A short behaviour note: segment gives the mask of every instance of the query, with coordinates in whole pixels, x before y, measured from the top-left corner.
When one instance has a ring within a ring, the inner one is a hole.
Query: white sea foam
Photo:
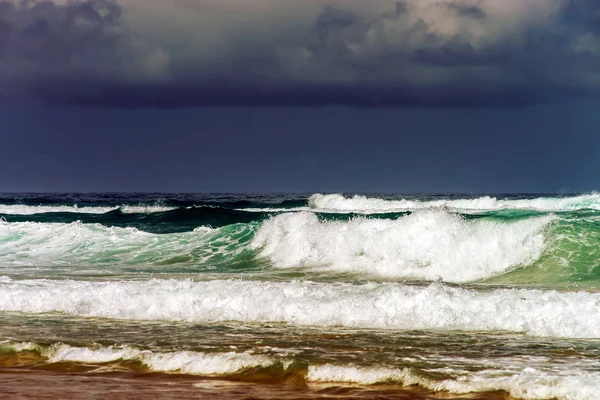
[[[270,357],[259,355],[254,355],[247,352],[241,353],[234,352],[210,354],[185,351],[187,352],[165,353],[155,353],[142,357],[144,364],[148,365],[152,370],[169,372],[176,371],[188,374],[217,375],[229,375],[249,368],[262,367],[268,367],[274,365],[277,361]]]
[[[178,207],[173,207],[157,205],[123,205],[118,207],[123,213],[151,213],[164,212],[174,210]]]
[[[0,346],[3,347],[10,347],[16,351],[20,352],[21,351],[26,351],[35,350],[39,348],[40,347],[36,344],[31,342],[24,342],[14,343],[7,341],[3,342],[0,342]]]
[[[183,280],[160,280],[121,282],[99,282],[60,280],[11,280],[0,284],[0,310],[30,313],[63,312],[71,315],[139,320],[162,320],[208,322],[231,321],[254,322],[283,322],[295,325],[338,326],[362,328],[422,329],[477,331],[513,331],[538,336],[600,338],[600,293],[562,292],[519,289],[502,289],[482,291],[450,287],[437,283],[424,287],[399,284],[321,284],[305,282],[208,281],[198,282]]]
[[[214,230],[202,227],[190,232],[161,235],[144,232],[133,228],[108,227],[98,224],[84,224],[80,222],[68,223],[44,223],[26,222],[10,223],[0,220],[0,262],[2,267],[70,265],[77,266],[92,264],[131,265],[164,261],[180,256],[188,256],[207,239]],[[198,255],[198,260],[203,257],[202,253]]]
[[[199,226],[193,230],[193,232],[206,233],[212,233],[218,230],[214,228],[206,226]]]
[[[387,368],[362,367],[351,365],[340,365],[325,364],[321,365],[311,365],[308,369],[306,379],[311,382],[327,382],[352,383],[370,385],[380,383],[400,383],[409,385],[413,383],[412,375],[408,369],[402,369],[398,370]]]
[[[302,266],[323,270],[330,270],[396,278],[410,278],[434,280],[440,277],[446,281],[459,282],[472,281],[501,274],[517,266],[530,264],[540,256],[544,248],[543,229],[557,217],[546,216],[508,223],[502,223],[481,219],[473,221],[466,221],[460,217],[443,211],[422,210],[395,220],[357,218],[350,221],[319,221],[315,214],[306,212],[277,215],[264,222],[251,244],[273,263],[276,268],[288,268]]]
[[[122,359],[127,360],[138,358],[142,353],[138,350],[125,346],[121,348],[117,347],[100,347],[96,348],[80,347],[74,347],[64,344],[57,344],[45,349],[41,349],[41,354],[48,358],[49,362],[54,363],[64,361],[91,363],[105,363]]]
[[[543,197],[531,199],[499,199],[487,196],[471,199],[437,200],[430,200],[426,201],[401,199],[397,200],[388,200],[357,195],[349,198],[339,194],[331,194],[327,195],[319,194],[312,195],[309,199],[309,205],[314,211],[332,212],[383,213],[409,211],[413,210],[435,208],[445,208],[453,211],[468,212],[508,209],[518,209],[548,211],[566,211],[584,209],[591,209],[600,210],[600,194],[595,193],[586,195],[572,197],[558,198]]]
[[[44,213],[75,213],[98,214],[102,214],[119,209],[124,213],[151,213],[169,211],[176,208],[158,205],[133,205],[111,206],[88,206],[66,205],[54,205],[50,206],[40,205],[36,206],[28,205],[15,204],[13,205],[0,205],[0,214],[21,215],[30,215]]]
[[[596,400],[600,391],[600,372],[588,372],[575,370],[542,372],[531,368],[524,368],[521,372],[514,374],[491,370],[480,372],[454,380],[446,380],[442,382],[429,384],[429,388],[437,390],[445,390],[455,393],[465,393],[498,390],[503,390],[509,393],[513,398],[529,399]]]
[[[48,358],[48,362],[53,363],[66,361],[93,364],[111,362],[121,360],[138,361],[144,364],[153,371],[168,372],[178,372],[186,374],[213,375],[229,375],[248,368],[261,367],[267,367],[275,364],[280,361],[274,358],[262,355],[255,355],[248,352],[237,352],[209,353],[186,351],[168,352],[154,352],[147,350],[140,350],[130,346],[115,347],[111,346],[107,347],[96,346],[92,347],[77,347],[64,344],[55,344],[49,347],[44,347],[31,343],[13,343],[9,344],[0,344],[3,347],[11,347],[17,351],[36,350],[43,356]]]

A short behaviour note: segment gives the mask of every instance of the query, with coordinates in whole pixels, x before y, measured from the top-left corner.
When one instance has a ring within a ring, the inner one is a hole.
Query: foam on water
[[[448,287],[437,282],[426,287],[398,284],[321,284],[306,282],[268,282],[223,280],[196,282],[185,280],[161,280],[118,282],[99,282],[60,280],[9,280],[0,282],[0,310],[30,313],[62,312],[78,316],[101,317],[138,320],[160,320],[206,322],[234,321],[249,322],[282,322],[298,325],[354,327],[358,328],[460,330],[465,331],[508,331],[525,333],[529,335],[582,338],[600,338],[600,293],[564,292],[518,289],[500,289],[485,291]]]
[[[144,353],[129,347],[125,346],[121,348],[117,347],[100,347],[96,348],[80,347],[74,347],[64,344],[57,344],[45,349],[41,348],[40,354],[47,357],[49,362],[53,363],[67,361],[89,363],[105,363],[118,360],[129,360],[137,358]],[[40,349],[31,346],[27,350]]]
[[[480,372],[454,380],[448,380],[430,385],[430,389],[445,390],[455,393],[465,393],[498,390],[506,391],[514,398],[528,399],[595,400],[600,392],[600,372],[586,372],[577,370],[554,372],[543,372],[530,368],[525,368],[517,374],[504,373],[494,370]]]
[[[177,207],[173,207],[157,205],[123,205],[118,207],[122,212],[127,214],[136,213],[145,213],[143,214],[152,213],[165,212],[177,209]]]
[[[370,385],[380,383],[400,383],[408,385],[418,382],[413,382],[412,376],[408,369],[397,370],[386,368],[362,367],[350,365],[340,365],[325,364],[321,365],[310,365],[307,372],[307,380],[311,382],[329,382],[350,383]]]
[[[585,209],[600,210],[600,194],[594,193],[586,195],[572,197],[558,198],[543,197],[532,199],[499,199],[487,196],[473,199],[439,200],[431,200],[427,201],[402,199],[398,200],[388,200],[357,195],[350,198],[345,197],[340,194],[314,194],[309,199],[309,206],[314,210],[330,212],[384,213],[407,211],[432,208],[444,208],[460,212],[514,209],[520,209],[546,211],[569,211]]]
[[[442,211],[423,210],[394,220],[357,218],[350,221],[320,221],[315,214],[306,212],[277,215],[264,222],[252,241],[252,247],[260,250],[261,255],[268,258],[276,268],[287,268],[303,266],[315,269],[349,272],[386,277],[434,280],[440,277],[446,281],[459,282],[473,281],[501,274],[518,266],[530,264],[538,258],[544,249],[544,238],[543,229],[557,217],[545,216],[508,223],[502,223],[481,219],[467,222],[459,216]]]

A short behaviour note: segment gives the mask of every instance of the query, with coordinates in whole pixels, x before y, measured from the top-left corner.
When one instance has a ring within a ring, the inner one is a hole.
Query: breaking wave
[[[63,280],[13,280],[5,277],[0,283],[0,310],[30,313],[62,312],[78,316],[141,320],[163,320],[205,322],[237,321],[257,323],[268,322],[282,322],[294,325],[337,326],[356,328],[457,330],[462,331],[504,331],[519,332],[534,336],[589,338],[600,338],[600,293],[547,291],[527,289],[499,289],[485,291],[450,287],[437,283],[424,287],[399,284],[330,284],[303,282],[289,283],[221,280],[201,282],[169,280],[98,282]]]
[[[401,199],[397,200],[389,200],[378,198],[370,198],[360,195],[356,195],[352,197],[345,197],[340,194],[315,194],[310,197],[308,202],[311,209],[329,212],[382,213],[398,212],[434,208],[444,208],[452,211],[463,212],[491,211],[509,209],[533,210],[542,211],[571,211],[587,209],[600,210],[600,194],[594,193],[592,194],[570,197],[543,197],[531,199],[501,199],[487,196],[470,199],[416,200]]]
[[[291,268],[301,266],[309,266],[313,268],[385,277],[430,280],[441,279],[454,282],[469,282],[498,275],[518,266],[528,265],[540,257],[545,245],[543,229],[556,219],[551,215],[508,223],[485,220],[466,221],[459,216],[440,211],[422,211],[393,220],[357,218],[347,222],[331,221],[320,221],[315,214],[305,212],[279,215],[263,223],[251,245],[260,250],[261,255],[268,258],[276,268]]]
[[[81,270],[92,268],[100,273],[111,270],[170,273],[186,271],[292,273],[315,274],[340,278],[339,274],[361,279],[469,282],[496,279],[496,283],[523,283],[540,285],[591,283],[600,281],[600,263],[598,241],[600,237],[600,220],[595,216],[584,217],[547,214],[512,217],[467,217],[440,210],[421,210],[395,218],[379,218],[357,217],[343,220],[327,219],[313,213],[305,212],[278,214],[260,222],[238,223],[216,228],[197,225],[194,230],[160,234],[147,232],[131,227],[109,227],[96,223],[0,222],[0,264],[4,274],[17,273],[21,269],[52,271],[65,268],[78,276]]]
[[[212,264],[217,265],[235,260],[246,247],[239,243],[247,243],[250,239],[254,229],[252,225],[233,225],[218,229],[207,227],[198,227],[194,231],[161,235],[141,231],[135,228],[108,227],[98,224],[85,224],[78,222],[68,224],[56,223],[36,223],[32,222],[10,223],[0,221],[0,262],[3,268],[69,266],[73,267],[96,266],[110,266],[169,265],[178,264],[187,265]]]

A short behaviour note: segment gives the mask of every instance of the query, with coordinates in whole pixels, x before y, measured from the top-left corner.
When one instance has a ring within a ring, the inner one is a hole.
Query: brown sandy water
[[[337,328],[293,327],[281,324],[206,324],[130,321],[69,317],[59,314],[38,314],[0,313],[0,397],[36,399],[72,398],[91,399],[159,398],[272,399],[372,399],[510,399],[509,393],[501,390],[485,390],[459,394],[431,388],[437,383],[459,380],[482,373],[503,376],[520,373],[527,368],[569,368],[578,363],[587,371],[597,371],[600,348],[598,341],[531,337],[507,333],[484,333],[362,330]],[[311,381],[311,369],[329,366],[349,368],[341,379],[339,372],[327,370],[331,381],[321,381],[313,375]],[[242,363],[224,372],[204,371],[205,363]],[[266,365],[244,365],[256,357],[272,360]],[[241,360],[226,358],[233,354],[247,357]],[[382,379],[369,377],[382,372]],[[425,385],[415,382],[413,378],[422,379]],[[113,352],[124,352],[122,356],[112,356]],[[159,363],[151,361],[153,356],[159,357]]]
[[[125,373],[86,374],[51,371],[38,371],[1,368],[0,373],[1,398],[12,399],[125,399],[139,398],[168,399],[220,399],[224,400],[251,399],[273,400],[278,399],[299,400],[320,399],[380,399],[415,400],[438,399],[502,400],[510,398],[506,393],[494,392],[460,395],[441,392],[433,392],[417,387],[403,387],[379,385],[372,386],[319,384],[297,385],[293,383],[273,384],[263,384],[222,380],[212,380],[189,376],[163,374]]]

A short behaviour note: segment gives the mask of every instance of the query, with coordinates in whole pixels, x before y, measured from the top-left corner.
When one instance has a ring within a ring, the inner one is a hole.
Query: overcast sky
[[[491,192],[588,191],[600,189],[600,4],[594,0],[153,0],[30,1],[0,0],[0,136],[3,152],[0,162],[0,191],[278,191]]]

